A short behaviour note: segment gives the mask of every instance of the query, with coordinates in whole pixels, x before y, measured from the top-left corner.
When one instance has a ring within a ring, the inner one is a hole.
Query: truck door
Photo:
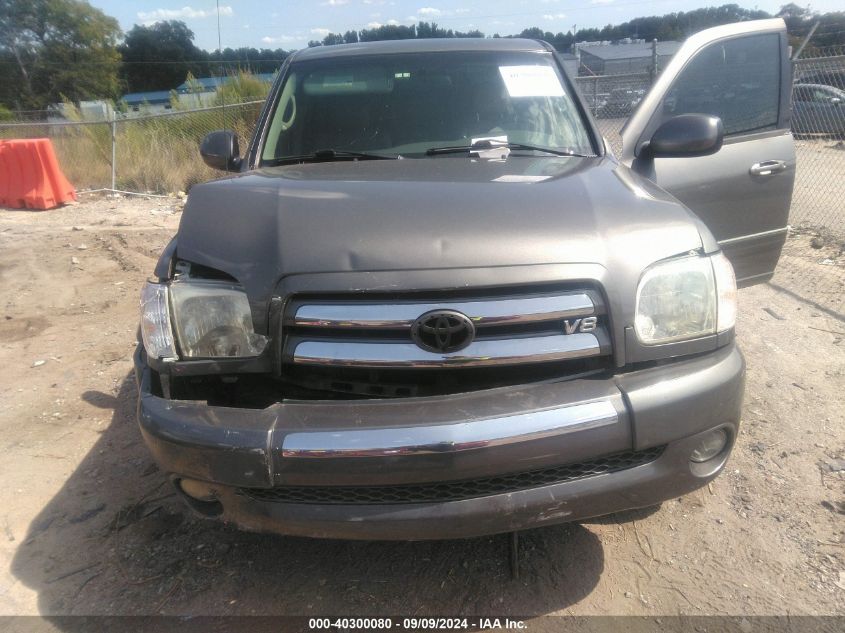
[[[795,152],[790,127],[792,82],[785,23],[779,18],[720,26],[694,34],[680,48],[623,129],[621,161],[652,180],[681,201],[704,221],[734,266],[739,286],[746,286],[764,282],[772,276],[786,238],[788,218],[795,173]],[[723,145],[717,152],[704,156],[650,157],[649,141],[662,124],[676,116],[692,112],[720,117],[724,131]]]

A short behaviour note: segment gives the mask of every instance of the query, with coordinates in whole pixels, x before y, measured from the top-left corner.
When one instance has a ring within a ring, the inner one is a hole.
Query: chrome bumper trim
[[[556,335],[509,339],[477,339],[463,350],[451,353],[437,353],[424,350],[413,343],[393,342],[321,341],[291,339],[289,343],[293,364],[371,368],[392,367],[418,368],[435,367],[476,367],[531,363],[591,357],[601,355],[602,347],[598,337],[592,333],[576,333],[569,335]]]
[[[488,299],[475,301],[387,303],[305,304],[298,307],[288,325],[301,327],[383,329],[410,329],[414,321],[423,314],[432,310],[455,310],[468,316],[477,326],[494,325],[510,325],[596,315],[596,308],[590,296],[582,293],[508,299]]]
[[[602,400],[544,410],[473,421],[431,426],[290,433],[283,439],[282,458],[380,457],[402,455],[458,452],[528,441],[610,425],[618,422],[618,413],[610,401]]]

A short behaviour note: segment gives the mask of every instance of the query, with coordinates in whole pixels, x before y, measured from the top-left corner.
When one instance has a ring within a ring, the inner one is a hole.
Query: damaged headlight
[[[236,285],[217,282],[177,282],[171,284],[170,289],[176,335],[180,350],[183,356],[191,358],[216,357],[249,357],[258,355],[266,348],[267,338],[254,332],[251,312],[246,293]]]
[[[145,347],[149,356],[173,360],[180,356],[184,358],[240,358],[257,356],[263,352],[268,342],[267,337],[254,333],[250,307],[246,293],[238,285],[222,282],[192,280],[188,281],[176,281],[169,285],[148,283],[142,292],[142,331]],[[174,342],[178,343],[179,356],[176,352]]]
[[[736,312],[736,285],[732,266],[722,253],[712,257],[690,256],[658,263],[646,270],[641,279],[637,290],[635,328],[637,335],[641,342],[648,345],[675,342],[715,334],[734,327]]]

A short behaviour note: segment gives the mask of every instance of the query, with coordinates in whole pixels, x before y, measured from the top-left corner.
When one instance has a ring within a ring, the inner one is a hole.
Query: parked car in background
[[[792,129],[796,135],[811,134],[817,134],[837,136],[845,136],[845,91],[826,85],[805,83],[795,84],[793,91],[793,106]]]
[[[798,77],[800,83],[807,84],[817,84],[835,87],[841,90],[845,90],[845,71],[837,71],[832,70],[817,72],[811,75]]]
[[[596,115],[604,109],[607,103],[608,94],[592,94],[588,92],[583,92],[583,98],[590,112]]]
[[[599,118],[619,118],[629,116],[639,104],[645,95],[645,90],[641,89],[625,88],[616,88],[611,91],[603,106],[599,111]]]

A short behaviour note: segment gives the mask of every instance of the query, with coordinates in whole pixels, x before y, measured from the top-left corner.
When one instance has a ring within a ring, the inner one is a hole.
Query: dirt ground
[[[5,614],[516,614],[845,614],[845,498],[843,394],[845,390],[845,318],[802,297],[801,287],[785,288],[779,280],[741,292],[738,337],[748,362],[748,383],[741,436],[726,470],[710,487],[652,509],[585,523],[544,528],[522,534],[522,578],[510,580],[505,536],[433,543],[338,542],[249,534],[193,517],[171,491],[149,456],[137,431],[131,361],[135,338],[138,290],[179,221],[179,205],[171,200],[87,198],[83,203],[46,213],[0,211],[0,281],[3,289],[0,319],[0,482],[0,613]],[[791,258],[810,248],[807,235],[791,239]],[[810,253],[804,274],[812,276],[823,257]]]

